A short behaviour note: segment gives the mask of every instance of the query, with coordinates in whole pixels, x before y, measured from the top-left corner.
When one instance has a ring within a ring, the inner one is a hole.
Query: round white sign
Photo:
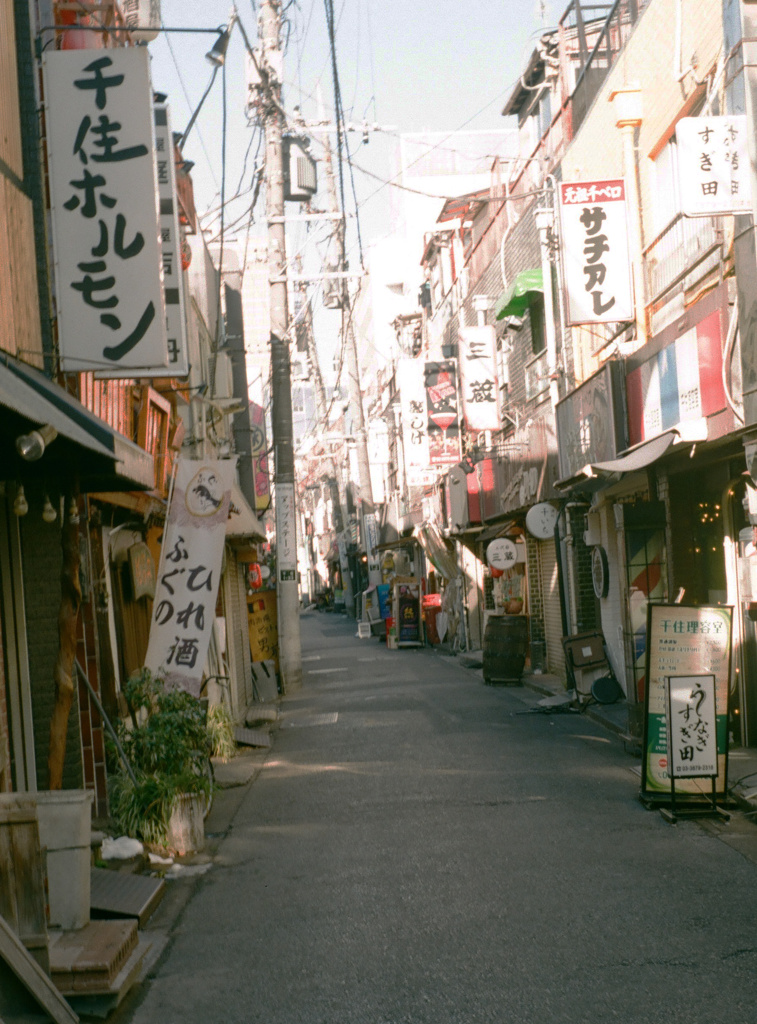
[[[506,570],[511,568],[517,563],[517,547],[514,542],[506,538],[497,538],[489,543],[486,553],[487,562],[494,568],[502,570]]]
[[[558,513],[554,506],[547,502],[541,502],[531,507],[526,515],[525,523],[527,528],[532,535],[538,539],[546,539],[553,536]]]

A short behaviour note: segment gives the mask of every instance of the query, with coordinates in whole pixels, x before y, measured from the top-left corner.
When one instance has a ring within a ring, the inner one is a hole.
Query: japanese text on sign
[[[724,792],[726,783],[728,692],[730,669],[732,609],[728,607],[648,604],[645,712],[646,716],[645,743],[642,765],[642,792],[649,794],[670,792],[671,770],[681,777],[681,785],[676,784],[676,792],[701,793],[703,784],[697,781],[699,774],[715,775],[714,771],[699,773],[693,770],[697,739],[693,741],[694,751],[688,752],[688,742],[694,735],[693,712],[686,712],[684,705],[691,701],[698,704],[698,697],[682,696],[671,722],[667,688],[669,679],[685,688],[690,678],[707,677],[714,679],[714,711],[707,719],[707,734],[716,744],[717,792]],[[689,770],[677,771],[676,761],[689,765]],[[688,734],[680,734],[681,723],[688,730]],[[677,758],[672,742],[679,748]]]
[[[489,326],[470,328],[462,328],[459,333],[459,342],[461,385],[465,418],[469,428],[477,431],[498,429],[500,425],[495,364],[495,347],[496,341],[494,328]]]
[[[145,665],[154,673],[162,675],[169,686],[178,686],[198,695],[214,618],[235,462],[231,460],[201,462],[183,459],[178,462],[177,474],[162,545],[161,560]]]
[[[712,675],[695,676],[670,676],[668,682],[669,761],[673,777],[711,777],[717,775],[715,680]]]
[[[135,369],[156,377],[168,373],[165,318],[156,188],[148,54],[142,47],[114,48],[97,56],[91,51],[54,51],[44,56],[52,218],[56,256],[57,297],[60,334],[61,368],[65,371],[95,370],[102,376],[130,376]]]
[[[682,118],[676,125],[679,188],[682,212],[688,216],[710,216],[718,214],[750,212],[751,208],[751,192],[747,143],[747,124],[745,115]]]
[[[624,180],[561,184],[559,188],[564,277],[569,324],[616,322],[633,318],[633,302],[629,256]]]
[[[179,223],[175,177],[174,147],[168,105],[157,102],[154,109],[155,139],[159,201],[161,254],[163,269],[168,358],[169,368],[172,374],[178,377],[186,376],[189,371],[184,304],[183,278],[181,256],[182,237]]]
[[[402,423],[404,456],[408,482],[412,485],[418,485],[425,482],[429,471],[429,443],[426,413],[426,399],[423,378],[423,362],[418,359],[403,358],[398,360],[397,373]]]

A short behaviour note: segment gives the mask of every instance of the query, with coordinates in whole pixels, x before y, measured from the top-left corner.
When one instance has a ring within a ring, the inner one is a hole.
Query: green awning
[[[531,293],[538,292],[543,292],[543,282],[542,271],[540,268],[521,271],[497,300],[495,311],[496,319],[500,320],[507,316],[522,316],[531,303]]]

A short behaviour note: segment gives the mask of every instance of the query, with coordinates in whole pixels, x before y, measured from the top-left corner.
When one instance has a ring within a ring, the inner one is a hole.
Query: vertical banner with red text
[[[424,373],[428,422],[427,426],[430,464],[434,466],[456,464],[460,459],[460,426],[458,410],[457,379],[457,365],[455,360],[446,360],[442,362],[426,362]]]
[[[264,513],[270,506],[271,502],[270,483],[268,467],[268,450],[265,417],[265,410],[261,405],[250,402],[249,407],[249,413],[251,428],[251,451],[255,489],[255,511]]]

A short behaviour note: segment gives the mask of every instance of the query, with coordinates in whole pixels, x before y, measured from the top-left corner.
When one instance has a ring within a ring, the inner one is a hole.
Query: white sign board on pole
[[[669,770],[674,778],[715,777],[718,773],[716,723],[715,675],[669,676],[666,680],[668,696]]]
[[[161,676],[169,687],[178,687],[199,696],[203,670],[214,621],[232,487],[236,471],[235,460],[199,460],[179,459],[161,550],[161,558],[145,665],[153,674]]]
[[[747,115],[684,117],[676,124],[679,193],[682,213],[690,217],[751,213],[752,204],[747,136]]]
[[[397,381],[400,398],[402,436],[405,470],[408,484],[412,486],[422,485],[434,477],[430,472],[430,457],[424,374],[424,364],[420,359],[400,358],[397,363]]]
[[[186,377],[189,371],[184,295],[184,279],[181,256],[182,237],[179,221],[174,154],[174,147],[169,107],[164,103],[156,103],[154,107],[155,141],[157,161],[161,252],[163,269],[168,358],[168,366],[175,377]]]
[[[559,198],[562,264],[568,324],[611,323],[634,319],[634,309],[631,270],[629,254],[625,183],[623,179],[559,183]]]
[[[296,520],[296,509],[294,484],[288,483],[278,483],[276,491],[276,557],[278,578],[279,582],[293,581],[297,579]]]
[[[104,50],[50,51],[43,54],[47,136],[61,369],[65,372],[94,371],[103,377],[169,376],[160,245],[149,58],[146,47],[127,47]]]
[[[459,356],[464,415],[469,428],[474,431],[499,430],[500,424],[495,357],[496,338],[494,326],[460,328],[459,333]]]

